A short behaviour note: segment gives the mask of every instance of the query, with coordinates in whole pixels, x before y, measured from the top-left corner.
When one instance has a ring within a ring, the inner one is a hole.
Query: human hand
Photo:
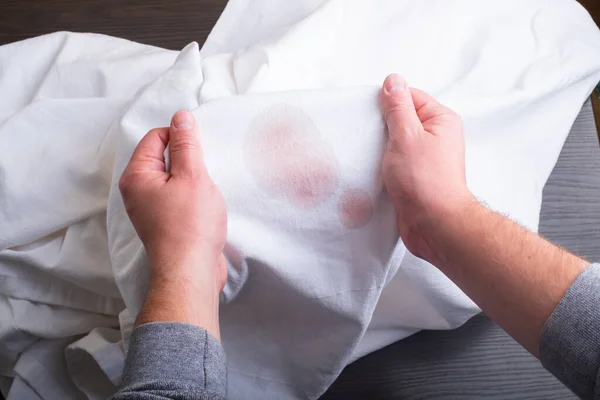
[[[226,263],[222,253],[226,238],[227,216],[224,199],[210,177],[203,160],[199,131],[194,116],[186,111],[179,111],[173,117],[170,127],[153,129],[140,141],[120,179],[119,186],[127,212],[146,250],[150,263],[151,276],[149,297],[156,297],[179,303],[173,305],[174,311],[164,316],[165,320],[196,323],[210,331],[210,325],[217,323],[215,336],[218,336],[218,321],[196,321],[197,314],[209,314],[212,319],[218,311],[218,296],[225,284],[227,273]],[[189,302],[189,296],[196,296],[197,303],[206,305],[206,309],[193,311],[193,315],[174,315],[181,312],[183,302]],[[171,166],[169,173],[165,169],[164,151],[168,143]]]
[[[442,105],[433,98],[420,90],[409,88],[405,80],[396,73],[386,77],[381,94],[382,111],[388,127],[389,138],[387,147],[383,160],[383,177],[389,195],[397,211],[399,232],[405,244],[410,252],[429,261],[437,258],[429,243],[428,236],[441,221],[465,210],[477,202],[468,189],[466,183],[464,138],[462,120],[454,111]]]

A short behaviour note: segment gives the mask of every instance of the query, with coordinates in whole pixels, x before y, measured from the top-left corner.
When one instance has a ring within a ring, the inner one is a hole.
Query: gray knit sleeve
[[[162,399],[201,400],[221,400],[226,398],[226,378],[225,355],[221,344],[205,330],[197,326],[181,323],[161,323],[144,324],[135,328],[132,334],[122,380],[122,387],[111,399],[116,400],[157,400]]]
[[[600,400],[600,265],[594,264],[587,267],[574,282],[556,308],[546,323],[542,331],[539,348],[539,356],[543,366],[566,385],[581,398]]]

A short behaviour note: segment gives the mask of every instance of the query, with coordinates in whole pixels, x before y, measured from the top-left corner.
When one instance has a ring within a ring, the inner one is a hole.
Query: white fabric
[[[208,169],[227,199],[230,219],[227,254],[230,274],[221,311],[223,341],[229,362],[229,397],[234,398],[317,398],[349,361],[424,328],[447,329],[459,326],[477,311],[475,305],[434,267],[410,255],[396,239],[392,209],[383,192],[378,167],[386,136],[377,103],[378,88],[386,75],[395,70],[460,113],[466,128],[468,185],[490,205],[535,230],[538,222],[542,189],[578,110],[600,76],[600,33],[583,8],[573,0],[481,2],[477,0],[431,1],[314,1],[231,0],[202,50],[193,43],[180,54],[105,36],[59,33],[0,47],[0,265],[1,321],[13,321],[13,326],[0,327],[3,338],[10,338],[0,353],[1,374],[15,375],[10,369],[20,365],[8,398],[24,398],[28,389],[49,400],[75,389],[91,398],[103,396],[92,376],[76,376],[76,366],[95,361],[105,373],[107,385],[116,383],[124,355],[113,330],[117,315],[126,340],[148,284],[144,251],[125,214],[116,184],[136,143],[150,127],[167,125],[174,110],[192,109],[199,121]],[[16,359],[21,351],[33,352],[32,340],[67,338],[99,328],[66,349],[66,368],[75,384],[45,391],[27,375],[27,360]],[[16,301],[31,309],[26,316],[10,306]],[[75,331],[68,326],[85,326],[85,332]]]

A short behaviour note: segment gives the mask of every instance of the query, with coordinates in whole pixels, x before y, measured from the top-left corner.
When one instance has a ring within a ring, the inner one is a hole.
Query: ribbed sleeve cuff
[[[154,382],[176,382],[183,385],[202,389],[225,398],[226,388],[226,360],[224,351],[217,339],[198,326],[182,323],[161,322],[146,324],[136,327],[132,334],[122,382],[123,387],[143,385],[150,384]]]
[[[543,366],[579,396],[586,399],[600,399],[600,265],[594,264],[587,267],[579,276],[568,290],[546,323],[542,331],[539,348],[539,356]]]

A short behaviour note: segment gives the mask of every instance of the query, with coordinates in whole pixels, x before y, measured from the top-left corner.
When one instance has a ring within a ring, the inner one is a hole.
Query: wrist
[[[172,281],[178,281],[185,280],[191,283],[201,284],[215,280],[218,261],[218,254],[214,254],[202,246],[164,245],[160,247],[146,247],[148,258],[150,264],[151,280],[157,279],[166,283]]]
[[[439,206],[428,210],[425,218],[420,230],[418,249],[420,256],[436,266],[441,267],[448,262],[446,255],[448,246],[454,241],[461,240],[467,228],[475,226],[475,220],[480,219],[482,214],[489,210],[484,206],[467,190],[463,193],[458,194],[454,197],[448,198]]]
[[[137,325],[150,322],[179,322],[191,324],[204,328],[215,337],[219,338],[219,322],[218,318],[219,296],[222,286],[219,282],[218,257],[211,256],[209,252],[205,251],[199,246],[192,248],[172,245],[160,247],[146,247],[150,266],[150,286],[143,307],[138,317]]]
[[[137,320],[136,325],[152,322],[180,322],[195,325],[205,329],[220,341],[219,322],[219,294],[214,284],[200,284],[196,281],[180,276],[164,278],[155,276],[151,279],[149,289]]]

